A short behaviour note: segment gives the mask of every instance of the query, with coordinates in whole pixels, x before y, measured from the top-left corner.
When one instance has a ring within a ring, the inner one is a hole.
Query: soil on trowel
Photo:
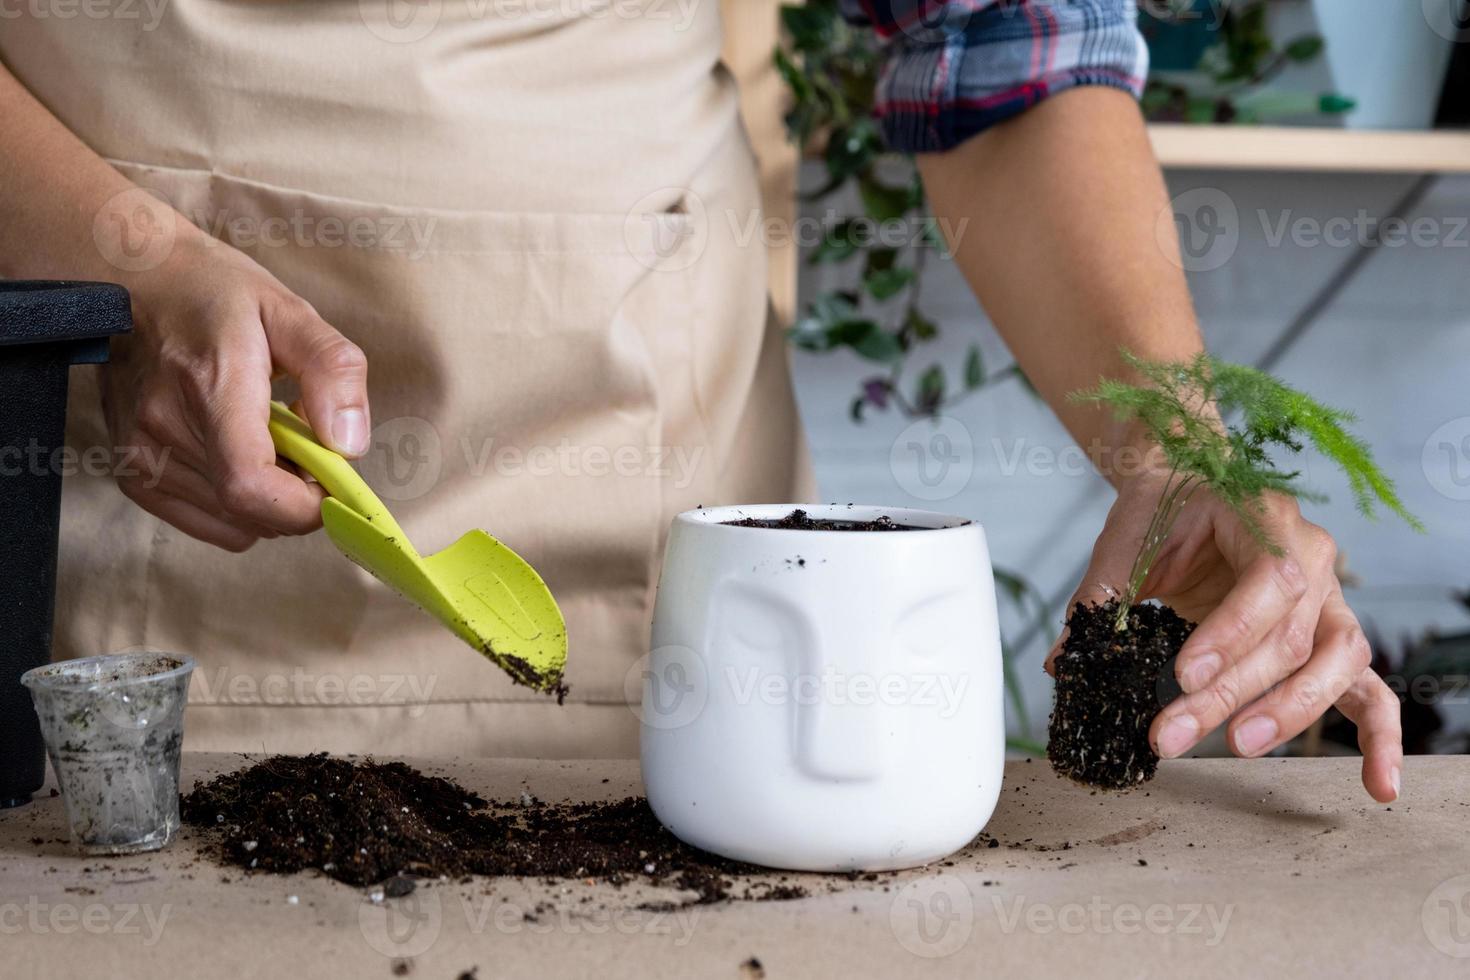
[[[1048,755],[1055,771],[1085,785],[1108,789],[1127,789],[1153,778],[1159,760],[1149,743],[1148,730],[1159,711],[1180,693],[1171,668],[1175,657],[1195,626],[1164,605],[1143,604],[1132,607],[1125,631],[1114,630],[1117,601],[1099,605],[1075,604],[1067,625],[1067,637],[1054,664],[1055,698],[1049,731]]]
[[[180,800],[183,822],[208,830],[215,855],[223,862],[251,870],[286,874],[314,868],[347,884],[413,888],[412,877],[514,876],[547,879],[595,879],[617,886],[636,880],[695,893],[684,904],[703,904],[727,900],[779,900],[806,896],[804,888],[761,880],[737,889],[735,878],[769,874],[769,870],[720,858],[686,845],[665,830],[641,797],[601,803],[546,803],[524,794],[518,801],[491,802],[445,778],[427,775],[401,762],[350,761],[320,754],[302,757],[278,756],[199,785]]]
[[[526,660],[513,654],[501,654],[486,644],[483,648],[484,654],[499,665],[510,677],[514,683],[555,697],[558,705],[563,705],[570,689],[564,680],[562,672],[548,673],[538,670]]]
[[[843,531],[871,532],[931,530],[927,528],[896,523],[886,515],[867,521],[812,518],[804,509],[794,509],[791,513],[778,519],[762,518],[746,518],[722,523],[729,526],[750,527],[785,530]]]

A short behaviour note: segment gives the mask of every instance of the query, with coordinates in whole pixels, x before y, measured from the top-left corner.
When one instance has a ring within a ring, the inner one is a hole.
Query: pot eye
[[[714,600],[715,614],[710,618],[714,629],[712,643],[728,644],[732,649],[752,654],[780,658],[783,670],[788,659],[794,661],[799,651],[809,646],[810,626],[801,610],[783,595],[738,582],[726,582],[718,589]]]
[[[967,648],[968,641],[962,630],[974,623],[974,611],[961,593],[953,592],[924,599],[901,615],[895,627],[897,653],[905,660],[915,659],[927,661],[941,660]]]

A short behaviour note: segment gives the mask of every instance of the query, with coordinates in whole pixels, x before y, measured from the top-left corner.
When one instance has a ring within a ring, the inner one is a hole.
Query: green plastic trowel
[[[385,506],[345,459],[319,442],[308,425],[281,402],[272,402],[269,428],[277,453],[301,467],[321,484],[330,495],[322,500],[321,515],[328,538],[350,559],[433,616],[478,651],[501,667],[516,683],[561,697],[568,644],[564,619],[552,595],[535,569],[508,547],[482,530],[470,530],[446,549],[421,557]]]

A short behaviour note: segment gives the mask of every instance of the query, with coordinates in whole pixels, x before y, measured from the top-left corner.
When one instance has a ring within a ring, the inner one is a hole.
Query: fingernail
[[[1208,686],[1220,672],[1222,661],[1218,654],[1208,653],[1198,657],[1188,664],[1179,679],[1181,688],[1187,693],[1194,693]]]
[[[332,435],[337,447],[340,452],[356,455],[362,454],[367,448],[368,434],[365,414],[360,409],[350,408],[337,413],[332,425]]]
[[[1190,715],[1185,714],[1170,719],[1163,728],[1158,739],[1158,752],[1162,758],[1175,758],[1191,748],[1198,740],[1200,733],[1198,722]]]
[[[1397,800],[1401,794],[1401,770],[1396,765],[1391,772],[1391,782],[1394,793],[1394,799]]]
[[[1258,715],[1241,724],[1235,733],[1235,742],[1237,750],[1242,755],[1255,756],[1267,748],[1277,737],[1279,730],[1277,722],[1269,715]]]

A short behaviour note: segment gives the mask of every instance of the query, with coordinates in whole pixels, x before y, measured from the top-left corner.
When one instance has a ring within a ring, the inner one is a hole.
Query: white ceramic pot
[[[682,840],[717,854],[773,867],[820,871],[896,869],[923,865],[958,851],[986,825],[1000,793],[1004,755],[1003,681],[993,577],[983,528],[962,518],[908,509],[842,505],[802,506],[812,517],[864,521],[882,517],[926,530],[902,532],[812,531],[728,526],[739,518],[777,519],[791,513],[794,505],[762,505],[686,511],[673,522],[659,588],[650,655],[642,671],[641,758],[647,797],[660,820]]]

